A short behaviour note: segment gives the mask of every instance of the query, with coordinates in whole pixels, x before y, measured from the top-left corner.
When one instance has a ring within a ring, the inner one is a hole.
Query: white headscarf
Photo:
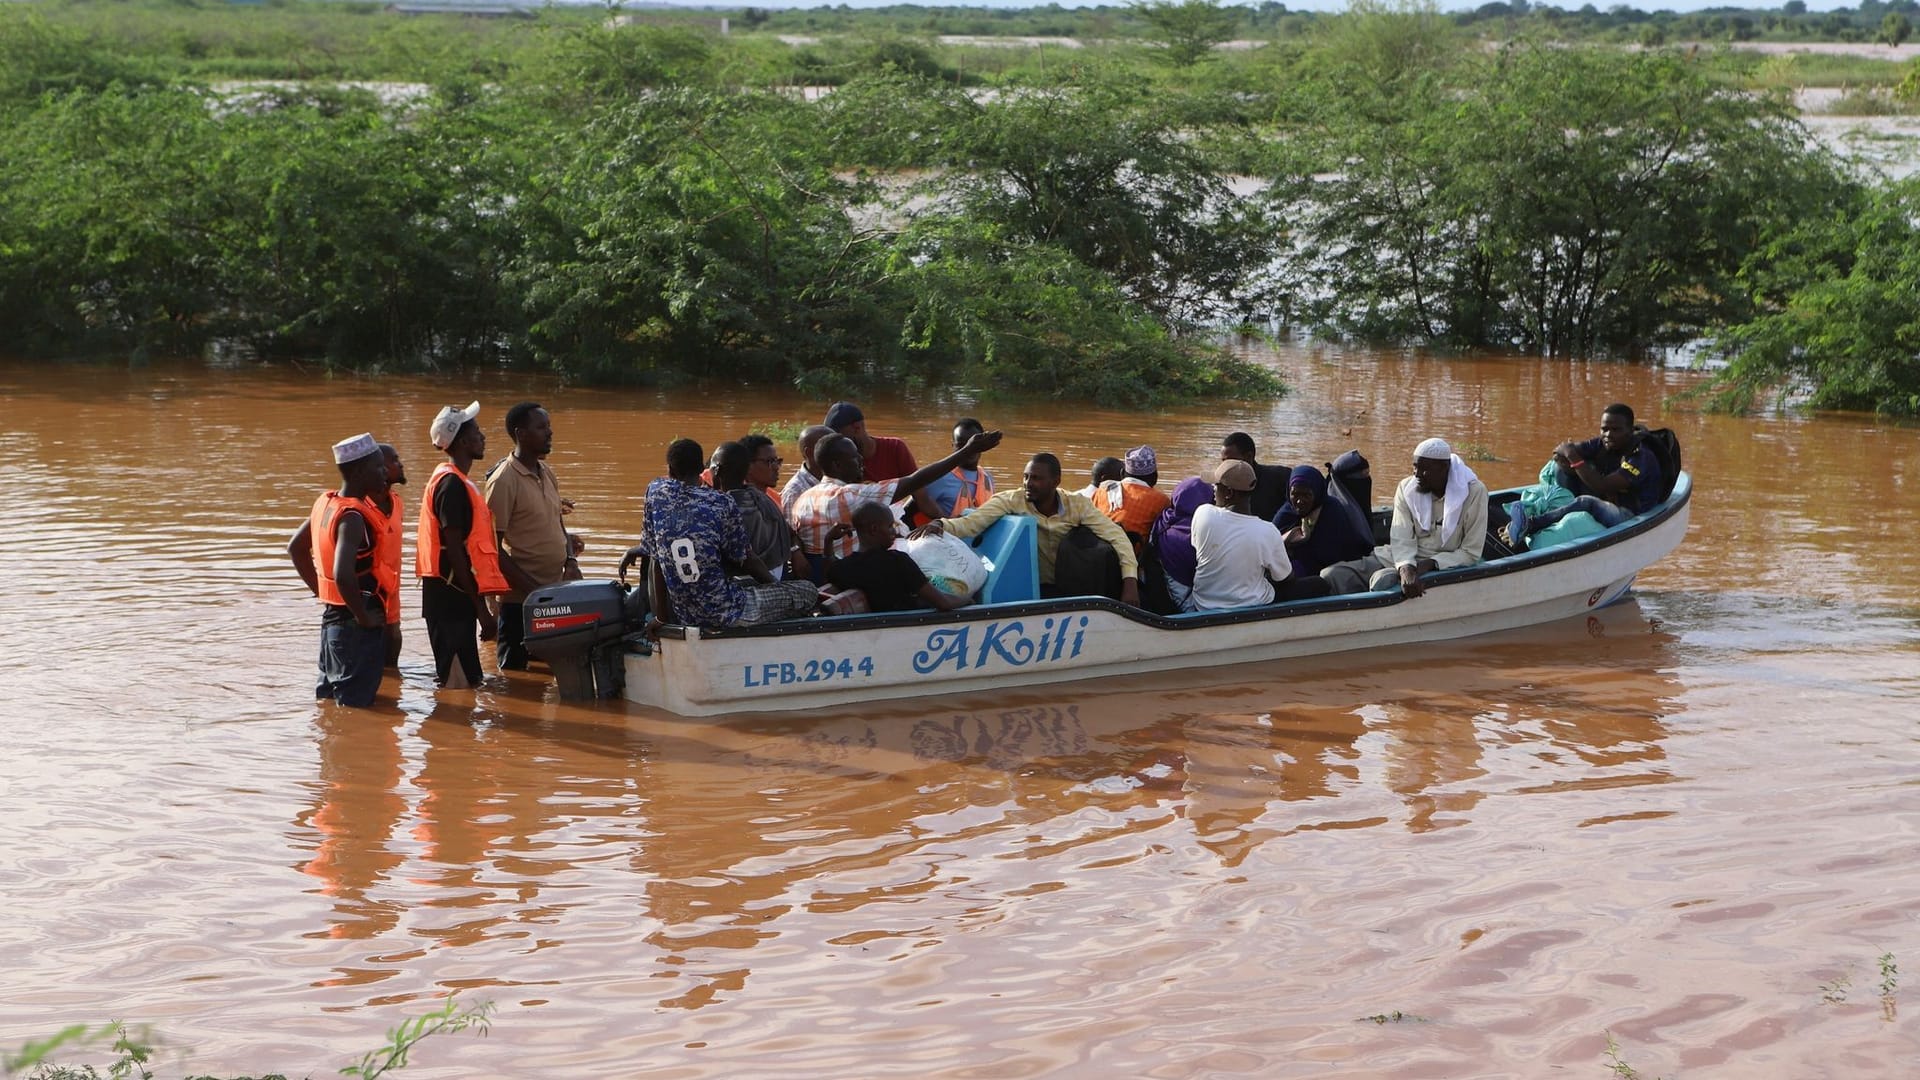
[[[1457,532],[1463,519],[1463,509],[1469,486],[1478,477],[1457,454],[1447,453],[1450,464],[1449,474],[1444,494],[1437,499],[1443,504],[1442,521],[1452,531]],[[1419,491],[1416,486],[1410,494],[1408,502],[1419,531],[1424,533],[1432,528],[1432,515],[1435,498]],[[1422,450],[1432,443],[1437,443],[1445,451],[1447,444],[1436,438],[1421,444]],[[1416,457],[1434,457],[1438,455],[1421,453],[1417,448]],[[1442,535],[1441,541],[1444,545],[1449,537]],[[1417,481],[1410,477],[1408,482],[1417,485]]]

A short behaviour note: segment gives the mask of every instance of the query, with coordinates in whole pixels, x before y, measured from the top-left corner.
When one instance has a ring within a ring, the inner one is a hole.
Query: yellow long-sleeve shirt
[[[1071,529],[1084,524],[1114,548],[1117,553],[1122,577],[1138,579],[1138,563],[1127,535],[1114,521],[1095,507],[1091,499],[1079,494],[1062,490],[1058,492],[1058,512],[1051,515],[1041,514],[1028,500],[1025,488],[1021,486],[999,492],[964,516],[944,519],[940,523],[946,533],[966,540],[980,534],[1001,518],[1008,515],[1031,516],[1036,522],[1040,582],[1054,584],[1056,556],[1060,542]]]

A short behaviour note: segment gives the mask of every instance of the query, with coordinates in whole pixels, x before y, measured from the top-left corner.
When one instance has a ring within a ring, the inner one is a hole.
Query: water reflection
[[[295,819],[295,841],[312,849],[301,867],[334,903],[321,934],[370,944],[327,981],[380,981],[432,948],[538,950],[543,925],[615,922],[644,945],[652,999],[663,1008],[701,1008],[743,991],[762,962],[778,965],[816,920],[850,918],[869,928],[837,941],[842,948],[941,939],[923,911],[888,929],[899,906],[963,904],[969,918],[991,918],[1107,864],[1117,841],[1137,859],[1189,845],[1229,872],[1255,858],[1282,858],[1293,836],[1394,827],[1411,834],[1471,824],[1483,800],[1668,782],[1662,747],[1681,689],[1665,662],[1671,642],[1630,602],[1581,621],[1402,653],[1238,668],[1239,682],[1218,687],[1162,675],[1105,682],[1098,693],[1025,690],[938,703],[881,703],[830,716],[768,716],[702,723],[619,709],[562,708],[522,691],[444,703],[409,723],[322,708],[313,803]],[[1028,862],[1039,872],[1017,888],[983,896],[974,885],[981,860]],[[615,869],[632,883],[623,890],[605,876]]]

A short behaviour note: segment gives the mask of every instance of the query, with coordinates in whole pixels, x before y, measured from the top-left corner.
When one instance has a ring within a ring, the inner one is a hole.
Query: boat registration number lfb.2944
[[[835,681],[849,681],[859,678],[871,677],[874,671],[874,663],[871,656],[859,657],[822,657],[803,661],[770,663],[743,666],[743,686],[749,688]]]

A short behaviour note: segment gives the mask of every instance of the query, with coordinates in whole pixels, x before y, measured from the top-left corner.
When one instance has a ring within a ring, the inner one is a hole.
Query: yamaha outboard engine
[[[618,581],[582,581],[564,582],[534,591],[524,602],[525,645],[530,653],[550,665],[562,700],[587,700],[619,697],[624,687],[624,655],[632,638],[638,638],[646,623],[645,590],[630,590]]]

